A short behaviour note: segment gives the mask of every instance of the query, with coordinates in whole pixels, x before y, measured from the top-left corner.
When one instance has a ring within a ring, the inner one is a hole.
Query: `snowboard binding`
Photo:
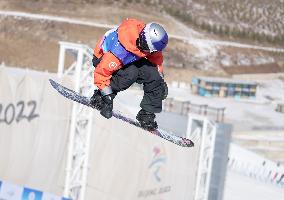
[[[90,99],[90,105],[91,107],[100,111],[103,107],[104,103],[100,92],[97,88],[97,90],[94,90],[94,94],[93,95]]]
[[[136,117],[136,118],[139,122],[142,128],[143,128],[150,131],[156,130],[158,127],[157,123],[158,122],[154,121],[155,117],[156,117],[154,113],[146,111],[146,110],[141,109],[138,113]]]
[[[106,118],[108,119],[112,117],[113,104],[113,100],[115,96],[115,94],[105,95],[107,96],[102,96],[100,90],[94,90],[94,94],[93,95],[90,99],[90,106],[95,109],[99,110],[101,115]]]

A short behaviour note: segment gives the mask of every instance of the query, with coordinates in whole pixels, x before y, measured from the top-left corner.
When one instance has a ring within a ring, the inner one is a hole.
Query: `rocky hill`
[[[189,81],[190,75],[194,74],[217,75],[225,76],[230,75],[224,68],[234,66],[242,66],[238,72],[241,73],[244,66],[253,66],[274,63],[278,63],[279,66],[278,71],[283,71],[283,53],[279,53],[233,47],[227,47],[213,45],[206,41],[215,40],[225,40],[247,44],[276,47],[279,48],[281,45],[270,43],[265,40],[261,41],[256,41],[252,38],[239,38],[232,34],[219,34],[218,31],[206,31],[206,27],[199,24],[200,19],[209,23],[215,24],[214,26],[219,23],[223,25],[230,24],[230,27],[251,27],[250,23],[255,22],[246,20],[247,25],[236,18],[230,19],[225,13],[230,13],[230,9],[235,10],[233,6],[228,6],[228,2],[218,1],[187,1],[181,0],[177,1],[169,0],[121,0],[119,1],[111,0],[0,0],[0,11],[16,11],[62,17],[105,24],[114,25],[119,24],[123,19],[132,17],[140,19],[146,22],[155,21],[163,24],[169,33],[184,38],[188,38],[191,42],[181,39],[175,38],[171,38],[168,47],[165,52],[165,66],[169,68],[168,73],[169,77],[173,77],[182,81]],[[8,65],[33,68],[43,70],[56,71],[58,55],[58,41],[65,41],[85,43],[93,48],[99,38],[107,29],[105,28],[66,23],[49,20],[33,20],[29,18],[5,16],[0,15],[0,62],[4,62]],[[281,24],[282,20],[274,31],[264,31],[276,36],[282,35],[283,28]],[[274,4],[281,8],[281,1],[271,1],[271,5],[274,9]],[[278,16],[282,19],[282,10],[280,9]],[[242,10],[239,4],[233,4]],[[229,10],[223,12],[224,6]],[[251,3],[255,1],[241,1]],[[274,22],[279,22],[278,17]],[[269,6],[264,8],[270,10]],[[256,73],[258,68],[254,67]],[[218,5],[224,5],[219,8]],[[228,1],[232,3],[236,1]],[[216,28],[220,30],[224,28]]]

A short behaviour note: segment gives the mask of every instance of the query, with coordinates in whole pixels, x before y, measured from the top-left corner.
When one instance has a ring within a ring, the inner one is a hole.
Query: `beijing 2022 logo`
[[[162,180],[163,175],[165,172],[165,167],[167,160],[166,154],[165,150],[163,146],[162,147],[154,146],[152,153],[153,153],[152,159],[150,163],[148,168],[152,173],[154,177],[157,182],[161,182]]]

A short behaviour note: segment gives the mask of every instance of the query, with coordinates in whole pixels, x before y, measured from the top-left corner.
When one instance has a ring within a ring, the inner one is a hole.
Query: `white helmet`
[[[153,52],[157,51],[161,51],[167,46],[168,40],[168,35],[164,28],[160,25],[152,22],[153,23],[148,23],[144,28],[139,35],[139,39],[138,46],[141,50],[146,51]]]

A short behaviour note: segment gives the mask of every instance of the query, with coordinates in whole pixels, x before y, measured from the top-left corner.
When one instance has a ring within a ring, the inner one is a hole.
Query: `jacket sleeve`
[[[93,54],[98,58],[99,58],[104,55],[102,48],[101,47],[103,40],[104,37],[102,37],[97,43],[95,49],[94,47],[94,51]]]
[[[154,53],[153,53],[147,56],[146,58],[151,62],[157,66],[157,69],[161,76],[164,77],[163,71],[164,71],[162,64],[163,64],[163,57],[162,52],[156,52]]]
[[[106,52],[108,53],[103,54],[102,60],[100,62],[97,66],[94,71],[94,82],[96,86],[100,89],[103,95],[107,95],[112,93],[112,91],[110,85],[110,80],[112,76],[113,73],[118,70],[122,67],[122,64],[120,60],[114,56],[111,52]]]

